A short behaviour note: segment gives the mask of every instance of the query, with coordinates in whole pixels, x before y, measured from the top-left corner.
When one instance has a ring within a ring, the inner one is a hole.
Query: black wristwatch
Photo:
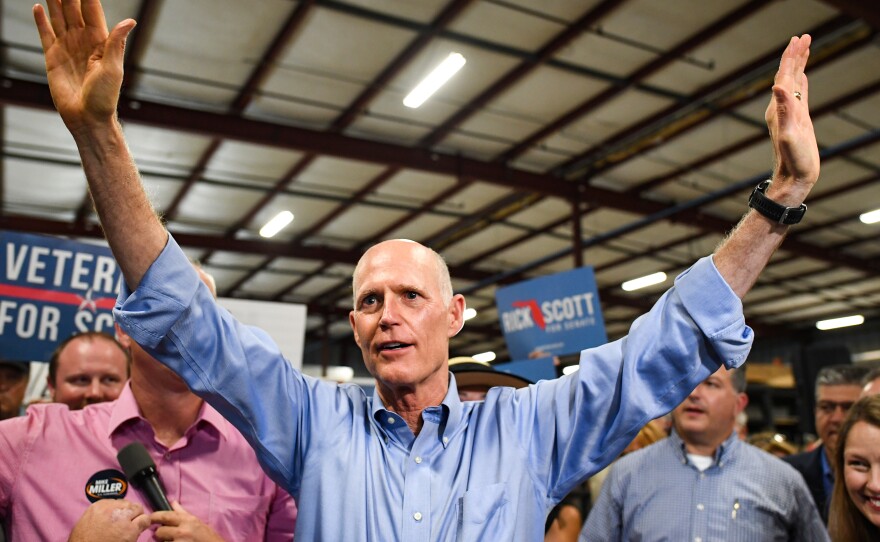
[[[803,203],[798,207],[787,207],[772,200],[764,194],[772,182],[769,178],[757,185],[749,198],[748,205],[769,219],[780,224],[787,225],[792,225],[800,222],[807,210],[807,206]]]

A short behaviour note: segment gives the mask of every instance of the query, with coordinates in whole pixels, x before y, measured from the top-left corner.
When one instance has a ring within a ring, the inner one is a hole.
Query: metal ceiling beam
[[[722,17],[714,23],[681,42],[671,50],[638,68],[626,78],[615,82],[604,91],[563,115],[555,121],[534,133],[518,144],[496,157],[492,162],[507,163],[529,150],[533,146],[561,128],[616,97],[626,90],[636,87],[652,74],[675,61],[690,50],[700,45],[763,7],[767,4],[767,0],[754,0]],[[442,234],[453,239],[459,239],[472,233],[479,228],[473,225],[463,227],[461,232],[456,232],[454,226],[446,229]],[[538,202],[541,199],[532,198],[528,201],[510,202],[510,208],[516,211]],[[604,15],[618,5],[609,5],[596,15]],[[583,19],[594,21],[598,18],[591,11]],[[489,221],[484,220],[478,225],[484,228]]]
[[[468,7],[472,4],[474,0],[452,0],[434,20],[428,29],[418,34],[401,53],[388,64],[383,70],[350,104],[331,124],[328,133],[340,133],[356,120],[362,111],[382,89],[406,67],[430,42],[437,34],[453,21]],[[300,233],[291,242],[292,246],[298,244],[308,237],[315,235],[349,208],[355,202],[361,201],[385,182],[400,171],[400,167],[389,167],[375,177],[351,197],[347,204],[338,206],[305,231]],[[274,189],[249,210],[239,224],[246,225],[258,212],[264,208],[279,190],[295,180],[295,176],[287,175],[275,185]],[[271,263],[271,257],[239,279],[227,291],[234,292]],[[282,297],[324,270],[326,265],[295,282],[275,297]],[[300,172],[313,163],[316,153],[307,153],[293,168]]]
[[[140,100],[119,103],[119,116],[125,122],[134,122],[159,128],[186,132],[282,148],[292,149],[377,164],[382,164],[447,175],[470,177],[501,186],[528,190],[567,199],[573,196],[576,189],[574,184],[553,176],[516,169],[503,165],[421,149],[244,118],[221,113],[197,110]],[[54,109],[47,85],[4,76],[0,81],[0,103],[46,109]],[[620,205],[632,199],[610,191],[595,190],[595,199]]]
[[[415,39],[390,63],[383,70],[331,125],[331,131],[339,131],[350,125],[376,96],[382,90],[419,54],[423,51],[430,42],[474,2],[474,0],[454,0],[448,4],[426,29],[420,31]]]
[[[284,50],[302,26],[311,10],[314,0],[302,0],[292,12],[281,27],[230,105],[228,109],[232,115],[240,115],[251,102],[259,87],[265,80],[274,68]],[[194,185],[202,176],[208,165],[222,143],[222,138],[216,136],[202,154],[181,188],[169,204],[164,210],[164,214],[169,221],[174,219],[182,202]]]
[[[722,113],[732,110],[771,88],[779,57],[784,49],[785,45],[750,63],[744,67],[700,89],[688,103],[676,104],[614,135],[585,152],[554,168],[554,173],[564,176],[569,176],[577,173],[587,178],[618,165],[635,156],[683,134]],[[815,37],[811,51],[810,67],[814,68],[833,59],[838,58],[872,42],[874,33],[863,25],[853,23],[849,17],[839,16],[807,32]]]
[[[738,72],[726,78],[723,85],[719,83],[710,85],[705,90],[698,92],[698,96],[694,97],[696,101],[722,87],[729,86],[738,78],[769,62],[770,54],[764,59],[750,65],[748,70]],[[855,41],[843,39],[843,50],[839,43],[828,48],[832,51],[824,55],[824,60],[827,61],[834,56],[845,53],[849,48],[863,46],[868,34],[857,31]],[[869,95],[875,89],[875,85],[869,85],[824,107],[822,113],[830,111],[836,106],[841,106]],[[696,223],[712,219],[699,214],[693,210],[686,210],[685,215],[675,221],[692,221]],[[820,26],[819,30],[826,33],[839,28],[846,20],[838,18],[833,21]],[[708,160],[721,158],[725,153],[719,152],[707,157],[705,164]],[[703,115],[700,123],[709,120],[707,116]],[[589,186],[581,184],[586,191],[591,190]],[[650,181],[657,184],[667,179]],[[657,217],[666,218],[662,213],[657,213]],[[736,149],[739,144],[735,144],[731,149]],[[642,227],[647,226],[651,222],[646,222]],[[620,231],[621,236],[628,231]],[[701,159],[697,163],[704,163]],[[713,229],[717,231],[717,224]],[[692,123],[691,128],[697,125]],[[618,136],[612,136],[612,140]],[[742,142],[743,147],[747,146]],[[755,142],[759,138],[755,137]]]
[[[753,0],[727,14],[678,44],[666,53],[643,65],[618,84],[613,85],[604,91],[573,108],[549,124],[535,132],[504,153],[501,158],[504,161],[509,161],[525,153],[532,147],[610,100],[679,58],[686,53],[751,15],[768,4],[767,0]]]
[[[230,239],[220,236],[202,235],[180,232],[170,228],[169,230],[181,246],[215,251],[217,250],[267,256],[309,259],[355,264],[360,256],[359,252],[340,250],[324,247],[301,246],[293,247],[281,242],[264,241],[256,239]],[[0,217],[0,229],[55,235],[104,239],[103,232],[99,225],[90,223],[79,225],[68,222],[17,215],[7,215]]]
[[[824,0],[825,3],[832,6],[853,17],[863,19],[875,29],[880,31],[880,5],[876,2],[861,0]]]
[[[766,129],[761,132],[695,160],[670,172],[655,177],[633,186],[626,190],[626,194],[642,194],[647,191],[681,176],[685,175],[757,144],[766,142],[767,138]],[[880,92],[880,80],[860,88],[812,110],[811,117],[814,122],[825,115],[830,114],[840,109]]]
[[[600,19],[610,14],[624,3],[624,0],[604,0],[596,6],[585,13],[578,19],[544,45],[533,56],[529,56],[491,85],[471,101],[451,116],[422,140],[421,145],[426,146],[432,146],[441,141],[458,126],[490,102],[505,92],[535,69],[543,64]]]

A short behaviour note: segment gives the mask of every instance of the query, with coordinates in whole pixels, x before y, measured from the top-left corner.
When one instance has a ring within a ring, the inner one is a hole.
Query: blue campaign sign
[[[535,351],[551,355],[572,353],[608,342],[606,334],[593,269],[588,266],[552,275],[528,280],[496,290],[496,303],[502,330],[506,340],[511,359],[524,360]]]
[[[108,248],[54,237],[0,231],[0,252],[3,256],[0,271],[0,359],[23,361],[47,361],[57,344],[73,333],[92,330],[114,333],[112,311],[118,290],[120,271]]]

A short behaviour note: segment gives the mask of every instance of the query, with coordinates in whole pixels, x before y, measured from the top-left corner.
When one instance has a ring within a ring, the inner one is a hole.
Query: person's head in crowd
[[[869,371],[863,378],[861,383],[862,385],[861,397],[880,394],[880,367],[876,367]]]
[[[691,393],[673,412],[673,425],[677,433],[685,443],[687,451],[698,455],[713,456],[718,446],[734,433],[737,415],[748,405],[748,398],[745,392],[746,386],[745,367],[732,370],[721,367],[695,388]]]
[[[51,356],[47,381],[50,394],[53,402],[66,404],[71,410],[81,409],[88,405],[116,399],[121,393],[128,378],[130,357],[128,351],[112,336],[104,332],[91,331],[73,335],[62,342]]]
[[[520,388],[528,386],[530,381],[515,375],[495,370],[492,366],[487,363],[479,362],[470,357],[464,356],[449,359],[449,370],[455,375],[460,401],[482,401],[491,387],[500,386],[506,386]]]
[[[816,406],[815,411],[815,424],[818,435],[824,445],[829,463],[833,463],[833,457],[838,438],[839,431],[849,409],[858,398],[862,388],[861,381],[867,371],[865,368],[849,364],[824,367],[820,370],[816,378],[815,389]]]
[[[21,413],[21,409],[29,379],[29,362],[20,362],[0,361],[0,420],[11,418],[17,416]]]
[[[880,541],[880,394],[862,398],[854,404],[840,428],[838,447],[834,456],[834,464],[837,475],[832,497],[829,519],[829,531],[834,542]]]
[[[746,439],[748,443],[772,454],[778,457],[783,457],[797,453],[798,450],[796,446],[789,442],[785,435],[771,431],[766,431],[752,434]]]
[[[354,308],[349,315],[355,341],[360,347],[366,368],[375,379],[377,391],[384,404],[393,404],[399,401],[423,405],[440,403],[447,390],[449,340],[459,332],[464,322],[465,299],[461,294],[453,294],[447,266],[438,253],[416,242],[404,240],[392,240],[382,242],[368,249],[357,263],[352,280]]]

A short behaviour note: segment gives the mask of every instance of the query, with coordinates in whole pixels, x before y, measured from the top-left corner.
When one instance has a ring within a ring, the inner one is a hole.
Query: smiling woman
[[[880,540],[880,394],[860,399],[851,409],[839,433],[838,448],[835,455],[835,469],[837,473],[829,517],[829,531],[834,542],[855,542]]]

